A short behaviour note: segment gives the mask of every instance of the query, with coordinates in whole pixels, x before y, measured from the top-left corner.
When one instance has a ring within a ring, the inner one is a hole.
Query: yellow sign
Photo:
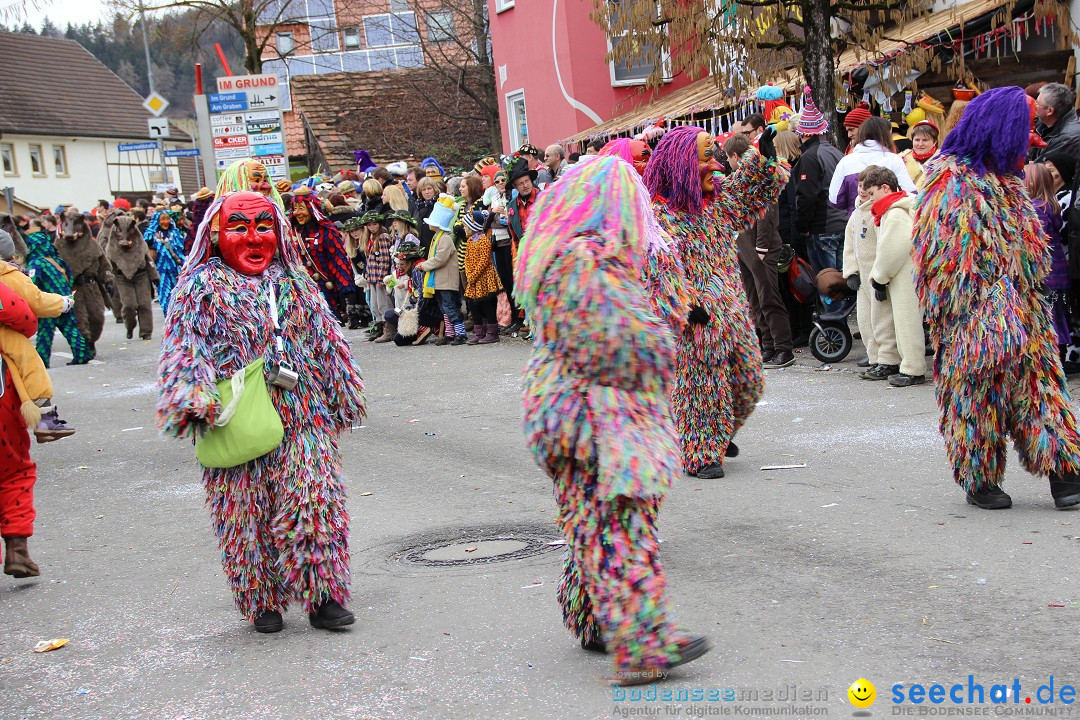
[[[874,685],[863,678],[860,678],[851,685],[848,690],[848,697],[851,704],[857,708],[863,709],[872,705],[876,699],[876,689]]]
[[[153,92],[144,99],[143,106],[157,118],[166,110],[169,105],[169,101],[156,92]]]

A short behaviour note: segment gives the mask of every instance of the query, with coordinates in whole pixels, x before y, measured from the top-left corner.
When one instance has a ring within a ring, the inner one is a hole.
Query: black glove
[[[108,295],[113,295],[115,291],[115,287],[113,281],[109,281],[105,283],[105,290]]]
[[[776,130],[774,126],[768,124],[759,138],[758,143],[758,147],[760,154],[766,158],[775,159],[777,156],[776,149],[773,140],[776,134]]]
[[[856,274],[847,278],[847,285],[849,289],[853,292],[857,292],[861,285],[861,281],[860,276]]]
[[[688,317],[688,322],[695,324],[706,325],[711,321],[711,317],[705,309],[697,305],[692,305]]]
[[[887,285],[879,283],[872,279],[871,283],[874,289],[874,293],[876,301],[885,301],[887,298]]]

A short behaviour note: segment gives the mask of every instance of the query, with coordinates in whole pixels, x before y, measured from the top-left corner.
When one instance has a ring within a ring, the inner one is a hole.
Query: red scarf
[[[875,226],[880,226],[881,220],[885,212],[896,202],[904,198],[908,197],[908,193],[901,191],[897,191],[885,196],[878,200],[872,205],[871,209],[874,219]]]
[[[925,163],[929,159],[938,151],[935,145],[931,150],[924,154],[920,154],[912,148],[912,157],[921,164]]]

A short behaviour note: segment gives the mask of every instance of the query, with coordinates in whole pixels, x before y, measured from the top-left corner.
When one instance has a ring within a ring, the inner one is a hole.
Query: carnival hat
[[[341,229],[347,231],[358,230],[362,228],[365,224],[362,217],[352,217],[343,222]]]
[[[214,192],[210,188],[206,187],[202,187],[194,194],[193,199],[200,200],[209,198],[213,198]]]
[[[411,241],[407,241],[399,244],[397,251],[397,257],[407,260],[414,260],[423,258],[424,254],[422,248],[416,243]]]
[[[534,156],[538,158],[543,157],[544,153],[534,146],[529,143],[524,144],[517,150],[516,155],[520,157],[527,156]]]
[[[367,150],[362,149],[353,152],[354,156],[354,160],[357,167],[358,172],[368,172],[375,169],[377,166],[371,158]]]
[[[292,185],[290,181],[282,179],[276,182],[274,188],[278,190],[279,194],[290,193],[292,189]]]
[[[495,159],[491,155],[477,160],[472,169],[479,174],[483,174],[488,167],[497,167]]]
[[[428,157],[421,161],[421,168],[424,169],[426,177],[436,177],[441,178],[445,173],[443,168],[434,157]]]
[[[403,161],[399,161],[397,162],[389,163],[386,167],[392,176],[403,177],[408,173],[408,165]]]
[[[338,191],[339,192],[344,195],[357,192],[357,186],[352,180],[346,180],[339,183],[337,187]]]
[[[362,225],[366,225],[370,223],[382,223],[385,219],[383,215],[374,211],[367,211],[358,219]]]
[[[860,102],[856,107],[849,111],[845,118],[843,123],[844,127],[854,129],[859,127],[867,120],[871,117],[870,109],[866,102]]]
[[[479,209],[469,213],[464,214],[462,219],[465,227],[470,231],[474,233],[478,233],[483,231],[488,219],[489,215],[488,211]]]
[[[795,131],[800,135],[819,136],[828,132],[829,124],[825,117],[816,106],[809,85],[804,90],[804,105]]]
[[[406,211],[401,210],[399,211],[395,211],[388,213],[385,217],[385,221],[389,222],[394,220],[398,220],[408,224],[414,227],[417,225],[415,218]]]
[[[439,197],[430,214],[425,221],[429,226],[447,232],[451,232],[453,222],[456,216],[454,198],[448,194],[442,193]]]
[[[511,166],[508,171],[508,183],[512,186],[515,181],[521,177],[528,176],[534,183],[537,179],[538,171],[529,169],[528,161],[523,158],[518,158]]]

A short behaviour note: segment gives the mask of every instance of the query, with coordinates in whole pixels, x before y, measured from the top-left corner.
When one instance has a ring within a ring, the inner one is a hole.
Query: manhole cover
[[[529,526],[522,528],[492,527],[463,529],[438,535],[428,534],[406,541],[405,547],[394,553],[393,558],[403,564],[433,567],[446,567],[488,564],[528,558],[550,552],[561,552],[564,548],[554,528],[547,526]]]

